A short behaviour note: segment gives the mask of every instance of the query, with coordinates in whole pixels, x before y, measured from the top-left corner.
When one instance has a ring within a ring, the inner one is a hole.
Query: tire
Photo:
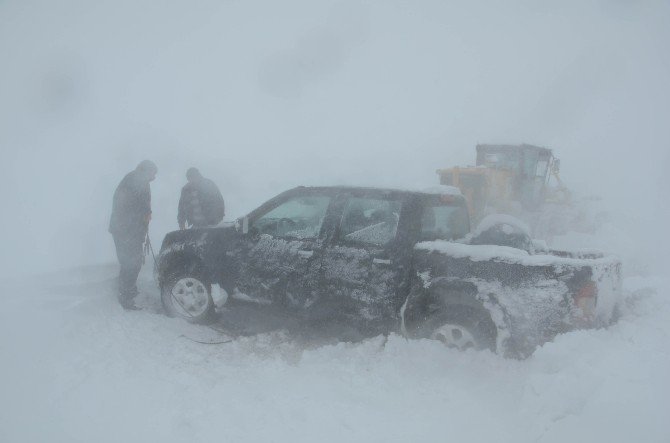
[[[475,309],[471,307],[459,305],[447,305],[427,319],[423,328],[423,337],[440,341],[447,347],[463,350],[471,349],[496,351],[496,344],[497,328],[486,311]]]
[[[167,314],[172,317],[179,317],[193,323],[204,324],[209,323],[214,320],[215,310],[215,306],[211,294],[211,284],[197,272],[180,272],[170,277],[161,288],[161,300],[164,308]]]

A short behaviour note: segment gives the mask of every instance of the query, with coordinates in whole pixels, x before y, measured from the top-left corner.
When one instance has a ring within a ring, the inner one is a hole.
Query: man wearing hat
[[[178,207],[178,222],[180,229],[184,229],[189,226],[196,227],[212,226],[221,222],[225,214],[225,206],[223,198],[218,188],[214,182],[202,176],[198,169],[192,167],[187,170],[186,177],[188,182],[182,189]]]
[[[148,160],[144,160],[132,171],[125,176],[117,187],[113,199],[113,204],[109,227],[109,231],[113,237],[120,268],[118,283],[118,298],[121,305],[128,310],[137,310],[133,300],[138,293],[136,282],[143,262],[143,245],[147,235],[148,227],[151,217],[151,199],[150,182],[156,178],[157,168],[155,164]]]

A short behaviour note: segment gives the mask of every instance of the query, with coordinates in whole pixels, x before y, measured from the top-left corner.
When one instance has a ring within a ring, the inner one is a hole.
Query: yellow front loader
[[[529,145],[482,145],[476,147],[477,153],[476,166],[450,168],[437,170],[441,184],[458,187],[467,199],[471,217],[474,221],[478,221],[489,213],[529,211],[539,210],[546,201],[565,203],[569,196],[558,175],[560,163],[553,155],[551,149]],[[557,186],[549,187],[549,181],[552,176],[556,178]]]

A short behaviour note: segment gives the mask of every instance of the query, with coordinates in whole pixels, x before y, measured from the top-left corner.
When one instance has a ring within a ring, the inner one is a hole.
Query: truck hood
[[[195,252],[202,252],[205,247],[213,237],[220,241],[225,240],[231,240],[239,238],[240,234],[233,222],[229,224],[221,225],[214,227],[198,228],[192,229],[178,230],[170,232],[166,235],[162,243],[159,258],[176,251],[180,250],[189,249]]]

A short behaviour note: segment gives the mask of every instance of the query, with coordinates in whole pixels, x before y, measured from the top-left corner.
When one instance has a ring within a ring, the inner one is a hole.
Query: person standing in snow
[[[178,222],[180,229],[186,229],[186,227],[199,227],[215,225],[222,221],[225,214],[225,207],[224,200],[216,184],[212,181],[202,176],[198,169],[191,167],[186,172],[187,183],[182,189],[178,207]]]
[[[133,300],[138,293],[136,282],[143,262],[143,245],[145,241],[151,216],[151,199],[150,182],[156,178],[157,168],[155,164],[148,160],[144,160],[132,171],[125,176],[117,187],[113,199],[112,213],[110,218],[109,231],[113,237],[120,268],[118,283],[118,298],[121,305],[127,310],[137,310]]]

